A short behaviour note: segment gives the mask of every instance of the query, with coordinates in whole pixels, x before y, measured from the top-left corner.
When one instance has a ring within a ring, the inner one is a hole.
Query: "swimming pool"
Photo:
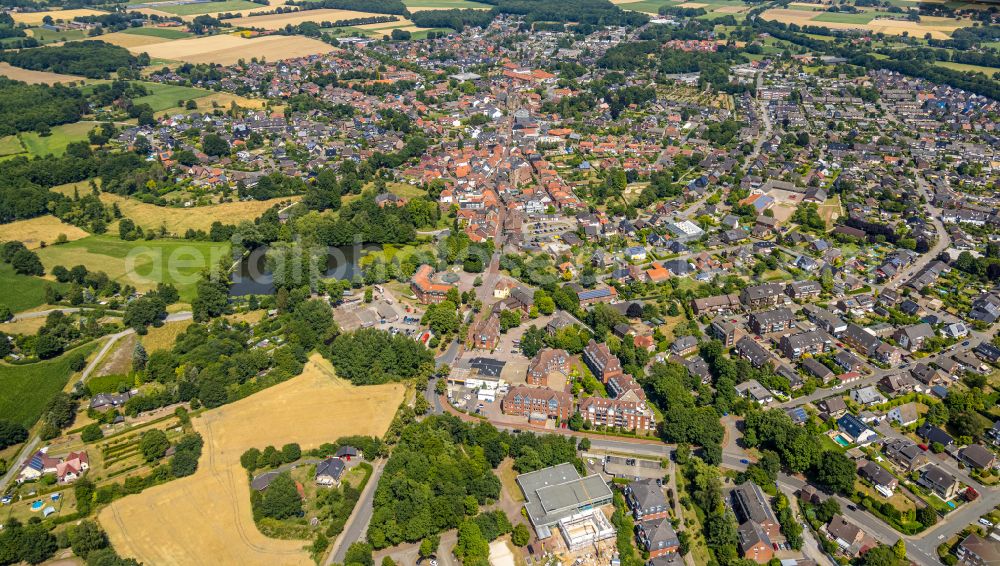
[[[40,510],[43,506],[44,502],[40,500],[33,502],[30,507],[31,511],[36,511]]]
[[[839,434],[833,438],[833,440],[842,446],[846,448],[850,445],[850,442],[842,435]]]

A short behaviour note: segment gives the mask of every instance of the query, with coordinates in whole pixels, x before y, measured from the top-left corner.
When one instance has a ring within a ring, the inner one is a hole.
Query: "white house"
[[[917,407],[915,403],[906,403],[906,404],[895,407],[890,410],[887,415],[887,419],[891,422],[897,423],[901,426],[908,426],[917,422],[918,416]]]

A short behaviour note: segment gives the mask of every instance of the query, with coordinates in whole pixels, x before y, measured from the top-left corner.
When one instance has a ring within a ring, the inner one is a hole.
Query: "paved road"
[[[373,463],[373,472],[352,513],[342,533],[336,540],[325,562],[326,566],[335,563],[343,563],[346,552],[351,543],[365,539],[365,535],[373,512],[373,501],[375,490],[383,471],[386,460],[382,459]]]
[[[79,308],[58,308],[54,309],[50,309],[37,311],[19,313],[14,316],[13,321],[20,321],[45,317],[54,312],[62,312],[68,314],[78,312],[82,309]]]

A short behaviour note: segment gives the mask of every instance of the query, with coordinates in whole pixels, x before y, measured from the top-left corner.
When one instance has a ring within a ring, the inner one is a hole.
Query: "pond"
[[[268,247],[259,247],[243,257],[238,267],[232,274],[231,296],[260,295],[274,294],[276,290],[273,283],[273,277],[267,266],[266,255]],[[358,246],[328,247],[326,267],[322,278],[352,279],[356,273],[360,273],[358,262],[367,252],[381,249],[380,246],[374,245],[365,246]]]

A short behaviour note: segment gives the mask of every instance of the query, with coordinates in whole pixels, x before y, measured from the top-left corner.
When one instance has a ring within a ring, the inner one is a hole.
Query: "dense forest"
[[[82,76],[95,79],[105,79],[120,69],[137,69],[149,63],[149,57],[144,53],[137,57],[131,54],[127,49],[101,41],[88,40],[68,42],[58,46],[12,52],[0,52],[0,59],[20,68]]]
[[[51,126],[78,121],[87,109],[87,104],[80,90],[58,84],[51,86],[43,84],[29,84],[0,77],[0,137],[33,130],[45,134]]]
[[[378,329],[362,329],[351,333],[343,334],[334,339],[330,347],[329,356],[339,376],[348,379],[356,385],[376,384],[413,378],[420,375],[427,376],[433,371],[433,355],[424,345],[405,335],[394,335]]]

